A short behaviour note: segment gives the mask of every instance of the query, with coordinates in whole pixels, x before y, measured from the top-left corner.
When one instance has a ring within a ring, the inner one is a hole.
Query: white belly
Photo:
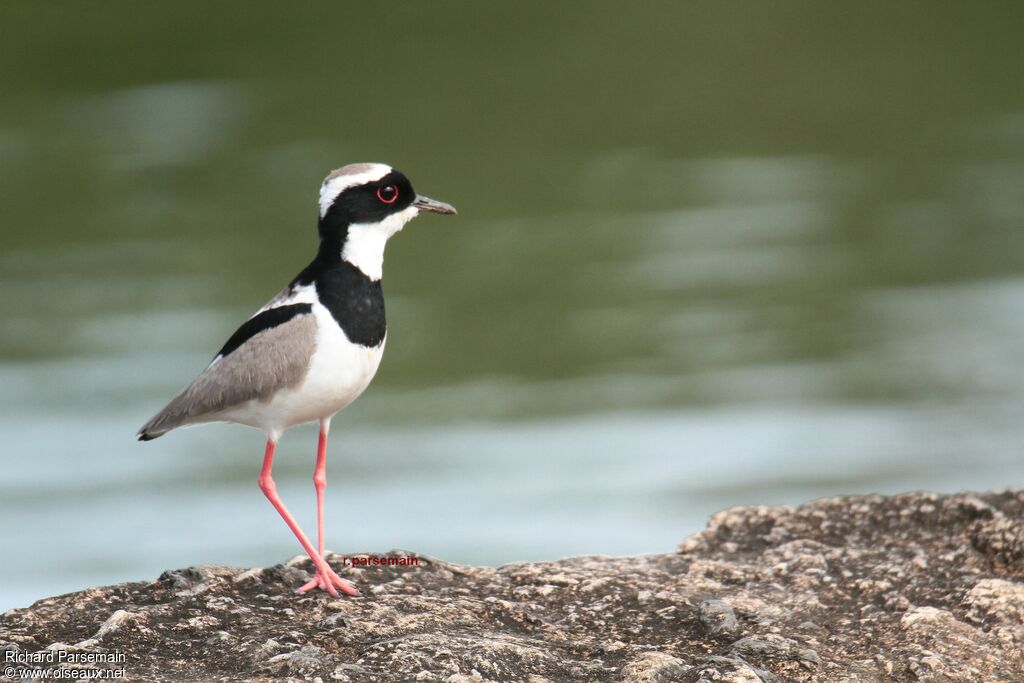
[[[350,404],[366,389],[377,371],[387,338],[378,347],[368,348],[350,342],[327,309],[318,303],[313,303],[313,313],[317,321],[317,350],[311,358],[309,369],[301,384],[296,387],[281,390],[268,402],[254,401],[241,408],[230,420],[261,428],[265,431],[279,433],[288,427],[329,417]]]

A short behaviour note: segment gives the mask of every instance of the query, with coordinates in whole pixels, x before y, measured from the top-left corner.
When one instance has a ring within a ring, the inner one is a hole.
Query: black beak
[[[456,209],[452,205],[420,195],[418,195],[412,204],[422,211],[434,212],[442,214],[457,214]]]

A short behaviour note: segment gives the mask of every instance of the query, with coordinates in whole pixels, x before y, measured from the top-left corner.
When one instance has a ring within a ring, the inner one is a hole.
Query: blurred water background
[[[181,431],[144,445],[134,441],[136,428],[199,371],[236,327],[305,265],[315,249],[316,191],[325,172],[346,162],[380,160],[406,171],[420,192],[457,204],[458,218],[421,217],[390,243],[385,271],[390,343],[371,390],[335,420],[328,474],[328,546],[340,552],[410,549],[467,564],[549,559],[576,553],[620,554],[667,551],[719,509],[736,504],[793,503],[828,494],[992,488],[1024,484],[1024,76],[1024,6],[1007,3],[519,3],[503,6],[453,2],[353,6],[113,2],[0,4],[0,427],[2,431],[0,609],[99,583],[154,577],[165,569],[199,563],[269,565],[298,553],[299,547],[255,485],[264,439],[255,430],[223,424]],[[312,532],[315,430],[301,427],[285,435],[275,470],[283,498]]]

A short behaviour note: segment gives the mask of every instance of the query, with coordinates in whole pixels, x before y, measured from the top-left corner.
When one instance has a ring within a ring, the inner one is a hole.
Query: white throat
[[[341,252],[341,259],[354,265],[372,280],[381,280],[382,270],[384,251],[387,240],[393,235],[402,229],[407,222],[417,215],[418,209],[413,205],[402,211],[391,215],[377,223],[352,224],[348,227],[347,236]]]

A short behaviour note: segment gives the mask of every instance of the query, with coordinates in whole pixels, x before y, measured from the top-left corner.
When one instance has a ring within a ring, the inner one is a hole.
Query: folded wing
[[[281,389],[298,386],[306,376],[311,358],[315,350],[316,322],[310,303],[296,303],[262,310],[247,321],[232,335],[211,363],[196,379],[140,429],[138,435],[140,440],[151,440],[179,426],[217,420],[219,415],[249,401],[268,401]]]

